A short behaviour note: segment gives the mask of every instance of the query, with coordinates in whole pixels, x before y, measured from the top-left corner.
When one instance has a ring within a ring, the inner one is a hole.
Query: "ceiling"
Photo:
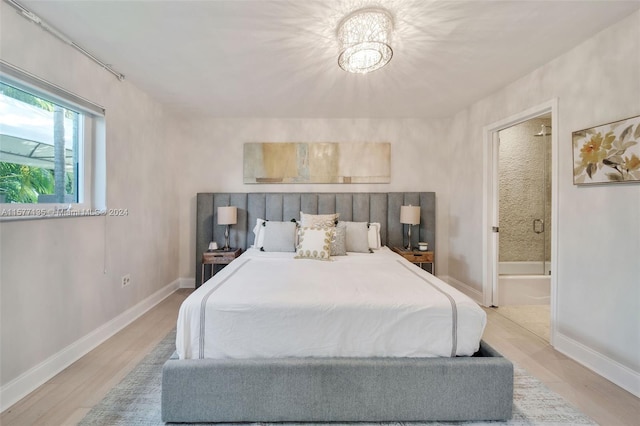
[[[551,60],[640,8],[640,1],[525,1],[331,0],[129,1],[17,0],[21,4],[100,59],[125,75],[126,79],[169,107],[190,113],[226,117],[307,117],[350,118],[447,117]],[[338,46],[335,35],[338,22],[351,11],[368,6],[382,6],[394,16],[393,59],[386,67],[365,75],[348,74],[337,66]]]

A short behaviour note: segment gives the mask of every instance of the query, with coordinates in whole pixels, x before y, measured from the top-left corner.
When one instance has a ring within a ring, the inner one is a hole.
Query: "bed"
[[[198,194],[198,242],[203,246],[216,239],[215,213],[217,205],[238,205],[239,222],[231,243],[246,250],[241,256],[192,293],[180,308],[176,342],[177,352],[163,367],[162,419],[169,422],[310,422],[476,420],[500,420],[510,418],[513,392],[513,366],[480,339],[486,320],[484,312],[469,298],[386,248],[402,244],[403,232],[397,221],[401,204],[421,205],[421,222],[415,243],[426,240],[435,248],[435,193],[317,194]],[[317,214],[336,212],[342,220],[376,222],[380,246],[369,251],[333,257],[330,262],[298,257],[296,252],[259,251],[252,230],[261,217],[273,221],[299,220],[301,211]]]

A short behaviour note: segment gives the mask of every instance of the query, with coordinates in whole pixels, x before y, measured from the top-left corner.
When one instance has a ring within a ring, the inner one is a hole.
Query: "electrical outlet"
[[[127,274],[121,277],[121,283],[122,287],[126,287],[127,286],[131,283],[131,279],[130,274]]]

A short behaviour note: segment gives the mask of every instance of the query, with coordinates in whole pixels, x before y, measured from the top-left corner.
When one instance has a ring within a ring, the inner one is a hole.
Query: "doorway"
[[[551,216],[551,142],[552,119],[549,113],[511,126],[498,132],[498,216],[499,222],[498,245],[498,313],[520,325],[544,340],[549,341],[550,315],[550,237],[552,229]]]
[[[485,128],[485,199],[484,224],[485,250],[483,256],[485,263],[485,273],[483,287],[484,305],[496,307],[497,312],[551,343],[554,337],[556,276],[555,257],[557,242],[555,229],[557,208],[557,154],[557,132],[554,125],[557,121],[557,101],[554,100]]]

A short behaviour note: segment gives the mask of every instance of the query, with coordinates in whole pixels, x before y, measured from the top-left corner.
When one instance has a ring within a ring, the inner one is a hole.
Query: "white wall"
[[[315,191],[319,192],[400,191],[436,191],[437,222],[435,256],[438,275],[447,275],[446,257],[437,255],[447,251],[447,229],[449,182],[451,163],[448,145],[445,140],[448,120],[353,119],[220,119],[201,117],[182,118],[170,138],[180,141],[180,164],[186,165],[179,176],[180,188],[180,277],[195,277],[195,198],[197,192],[296,192]],[[249,185],[243,184],[243,142],[347,142],[352,141],[391,142],[391,184],[325,184]]]
[[[640,268],[640,184],[577,187],[572,184],[572,131],[640,115],[640,13],[636,13],[607,29],[565,54],[490,96],[455,115],[448,140],[452,144],[454,164],[459,165],[452,173],[450,208],[449,275],[480,290],[482,286],[482,226],[483,126],[502,120],[557,97],[559,102],[559,120],[554,125],[559,129],[559,222],[554,229],[559,239],[557,272],[558,276],[557,319],[558,335],[557,347],[612,378],[616,373],[635,381],[635,390],[640,388]]]
[[[173,142],[165,137],[165,125],[172,119],[160,105],[126,81],[122,82],[70,47],[21,17],[2,1],[0,5],[1,26],[0,51],[2,59],[94,102],[106,107],[107,191],[107,207],[129,209],[127,217],[89,217],[5,222],[0,224],[0,284],[1,296],[0,331],[1,383],[4,391],[7,384],[178,279],[178,228],[174,178],[176,166]],[[122,289],[120,278],[127,273],[131,274],[132,284]]]

